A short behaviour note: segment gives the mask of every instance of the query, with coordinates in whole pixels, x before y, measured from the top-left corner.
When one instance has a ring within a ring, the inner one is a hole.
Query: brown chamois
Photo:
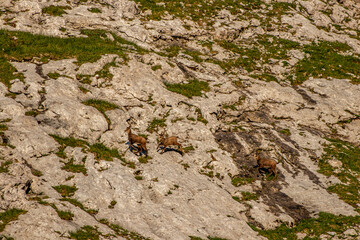
[[[130,147],[134,149],[135,148],[133,144],[136,143],[140,144],[138,145],[137,146],[138,152],[140,151],[144,151],[146,156],[148,155],[148,151],[146,147],[146,140],[145,138],[132,133],[131,132],[130,126],[124,131],[128,133],[128,139]]]
[[[276,165],[277,164],[275,160],[268,158],[266,158],[260,157],[258,151],[255,152],[255,157],[257,161],[258,167],[260,169],[267,169],[272,174],[276,177],[277,176]]]
[[[163,148],[160,154],[162,154],[168,146],[174,145],[178,146],[178,149],[181,153],[182,156],[184,153],[181,144],[177,142],[177,137],[175,136],[171,136],[167,138],[164,137],[164,133],[163,133],[159,135],[159,143],[157,147],[158,150],[160,146],[163,146]]]

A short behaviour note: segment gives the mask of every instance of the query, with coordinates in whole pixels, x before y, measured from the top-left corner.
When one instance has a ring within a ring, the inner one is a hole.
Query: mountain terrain
[[[184,1],[138,0],[1,0],[0,8],[0,239],[89,239],[94,240],[134,239],[248,240],[255,239],[360,239],[360,1],[356,0],[188,0]],[[130,126],[133,133],[145,138],[148,155],[136,145],[131,148],[126,130]],[[159,135],[176,136],[182,148],[173,145],[157,151]],[[259,169],[255,154],[262,158],[276,160],[276,177],[267,169]]]

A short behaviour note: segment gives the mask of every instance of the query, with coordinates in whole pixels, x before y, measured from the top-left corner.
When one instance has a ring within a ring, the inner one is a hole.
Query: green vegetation
[[[358,179],[360,176],[360,148],[352,144],[341,140],[335,139],[326,139],[331,143],[325,145],[324,149],[325,153],[319,160],[319,165],[320,169],[319,172],[327,176],[333,175],[340,179],[342,183],[333,185],[328,188],[328,191],[335,193],[342,199],[347,203],[357,208],[360,201],[360,195],[359,190],[360,184]],[[329,160],[335,159],[334,158],[341,162],[342,164],[341,168],[336,169],[329,164]]]
[[[105,112],[111,110],[118,109],[119,107],[115,104],[108,102],[104,100],[94,99],[89,99],[87,100],[82,102],[84,105],[91,106],[97,109],[98,111],[102,113],[109,125],[112,123],[108,117]]]
[[[272,75],[267,73],[262,73],[264,74],[253,75],[255,74],[250,75],[251,77],[267,82],[273,81],[278,82],[278,81],[276,77]]]
[[[289,129],[281,129],[280,132],[282,134],[289,136],[291,135],[291,133]]]
[[[48,77],[52,78],[53,79],[58,79],[61,75],[59,73],[55,72],[53,73],[48,73]]]
[[[325,234],[328,232],[335,232],[339,234],[343,232],[347,229],[352,227],[359,226],[360,222],[360,216],[338,216],[328,213],[324,213],[320,213],[318,218],[304,219],[299,222],[296,227],[290,228],[283,224],[275,229],[271,230],[260,230],[253,226],[251,227],[255,230],[258,231],[260,235],[266,237],[270,240],[287,239],[298,239],[295,233],[305,233],[308,235],[303,239],[320,239],[320,235]]]
[[[199,121],[205,124],[205,126],[208,122],[203,116],[201,111],[200,108],[196,108],[195,111],[197,115],[197,121]]]
[[[84,211],[85,211],[90,214],[92,215],[97,214],[98,210],[94,209],[85,208],[82,203],[76,200],[77,199],[67,198],[63,198],[61,199],[60,200],[60,201],[64,201],[68,202],[77,207],[78,207]]]
[[[227,240],[227,239],[215,237],[212,237],[208,236],[207,239],[210,240]],[[194,236],[189,236],[190,238],[190,240],[204,240],[202,238]]]
[[[15,67],[7,61],[7,60],[4,56],[4,54],[0,48],[0,82],[2,83],[9,88],[11,87],[11,80],[18,79],[22,80],[24,79],[24,75],[21,73],[17,73],[17,71]],[[0,46],[3,46],[3,41],[1,38],[3,37],[2,35],[2,31],[0,30]]]
[[[138,175],[134,177],[136,178],[134,179],[139,180],[143,180],[143,176]]]
[[[87,169],[86,169],[84,164],[74,164],[74,160],[72,157],[61,169],[69,172],[78,173],[84,173],[82,174],[87,175]]]
[[[210,88],[208,83],[203,81],[201,81],[194,79],[196,80],[191,80],[187,83],[183,84],[176,84],[164,83],[166,87],[169,91],[175,92],[183,95],[189,98],[191,98],[194,96],[200,96],[202,95],[202,91],[206,92],[210,91]]]
[[[0,124],[0,131],[4,131],[8,130],[8,127],[6,125],[2,124]]]
[[[65,10],[68,10],[72,8],[69,6],[57,6],[51,5],[51,6],[43,8],[42,11],[42,13],[47,14],[54,16],[63,16],[61,15],[66,14]]]
[[[60,185],[58,186],[54,186],[53,188],[59,193],[60,193],[62,197],[70,197],[74,195],[77,190],[76,186]]]
[[[115,200],[112,200],[109,206],[108,207],[108,208],[113,209],[114,207],[117,203]]]
[[[113,75],[110,71],[110,67],[115,67],[117,66],[115,61],[115,57],[112,62],[106,63],[101,70],[95,72],[95,76],[96,75],[100,78],[102,78],[108,81],[112,80],[113,79]]]
[[[162,65],[158,64],[159,65],[155,65],[150,68],[154,71],[155,71],[159,69],[162,69]]]
[[[98,240],[100,239],[100,235],[103,235],[97,230],[98,229],[91,226],[88,225],[84,226],[75,232],[69,232],[70,236],[71,239],[82,240]]]
[[[9,166],[12,164],[12,161],[8,160],[6,161],[1,163],[0,168],[0,173],[6,173],[10,170],[8,170]]]
[[[148,132],[153,133],[154,131],[158,131],[158,128],[161,127],[166,127],[166,118],[158,119],[156,118],[155,117],[149,125],[147,129]]]
[[[14,221],[18,219],[19,215],[24,214],[27,212],[27,211],[15,208],[11,209],[9,209],[4,212],[1,212],[0,215],[0,232],[2,232],[5,228],[5,227],[9,222]]]
[[[140,3],[140,7],[142,11],[151,10],[152,14],[146,17],[148,19],[157,20],[161,20],[164,15],[168,12],[169,14],[173,15],[178,18],[183,18],[190,19],[196,22],[201,25],[204,24],[210,25],[214,22],[214,18],[220,10],[224,9],[228,10],[235,15],[241,13],[242,9],[246,10],[250,10],[259,9],[263,2],[259,0],[250,1],[246,0],[215,0],[210,2],[205,0],[191,0],[186,2],[179,0],[166,1],[156,0],[149,1],[145,0],[135,0],[135,2]]]
[[[195,149],[191,144],[190,146],[184,147],[183,150],[186,154],[187,153],[191,151],[194,151]]]
[[[79,86],[79,90],[85,94],[89,92],[91,91],[81,86]]]
[[[144,157],[145,156],[140,157],[138,160],[139,162],[145,164],[149,162],[147,161],[153,158],[149,156]]]
[[[95,62],[104,54],[116,54],[126,61],[127,59],[126,52],[133,51],[140,53],[144,53],[145,51],[136,45],[113,34],[114,41],[109,40],[106,36],[107,31],[101,30],[82,30],[82,34],[88,37],[74,37],[64,38],[38,35],[24,32],[0,30],[0,44],[2,47],[0,50],[0,72],[2,76],[2,81],[7,83],[12,79],[17,78],[9,75],[14,72],[14,68],[10,66],[7,60],[13,60],[17,61],[28,60],[37,57],[42,61],[46,62],[50,59],[57,60],[69,58],[77,58],[79,66],[80,65],[86,62]],[[128,47],[130,44],[131,48]]]
[[[36,117],[39,113],[39,112],[35,110],[32,110],[25,112],[26,117],[27,116],[31,116]]]
[[[102,13],[102,11],[98,8],[88,8],[88,11],[94,13]]]
[[[258,196],[256,194],[249,192],[241,192],[242,196],[242,200],[244,201],[257,200],[258,200]]]
[[[99,222],[106,225],[112,229],[116,234],[118,236],[120,236],[126,239],[133,240],[151,240],[135,232],[133,232],[129,231],[118,225],[110,223],[107,219],[100,219]]]
[[[237,176],[235,176],[231,178],[232,185],[234,185],[236,187],[250,183],[251,183],[255,180],[254,179],[249,177],[248,178]]]
[[[84,151],[88,151],[94,154],[95,155],[95,159],[100,160],[113,161],[113,158],[117,158],[123,162],[123,164],[131,168],[135,167],[133,162],[126,161],[120,154],[117,149],[111,149],[105,146],[104,144],[100,143],[96,143],[92,145],[87,142],[83,140],[72,138],[73,137],[67,138],[63,138],[59,136],[55,135],[49,135],[51,136],[61,145],[58,152],[56,153],[59,157],[66,158],[66,154],[65,154],[64,150],[67,146],[74,147],[79,147],[83,148]]]
[[[324,78],[331,77],[343,79],[345,78],[353,81],[353,83],[360,83],[360,70],[359,66],[360,64],[360,60],[359,56],[342,55],[338,53],[343,53],[351,49],[347,44],[336,42],[331,42],[323,41],[317,44],[307,45],[304,48],[304,52],[310,55],[302,60],[295,66],[295,70],[294,72],[296,79],[292,78],[291,80],[292,84],[300,84],[305,81],[310,77],[320,77]]]
[[[57,208],[55,209],[59,217],[64,220],[72,220],[74,216],[74,214],[69,211],[64,211],[58,210]]]

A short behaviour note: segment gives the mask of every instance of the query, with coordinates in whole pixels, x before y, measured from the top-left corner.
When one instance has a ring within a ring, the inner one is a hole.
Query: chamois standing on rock
[[[267,169],[272,174],[276,177],[277,176],[276,165],[277,164],[275,160],[268,158],[264,158],[259,156],[259,152],[258,149],[255,153],[255,158],[257,161],[258,166],[259,170],[262,169]]]
[[[178,146],[178,149],[181,153],[182,156],[184,153],[182,147],[182,146],[179,142],[178,144],[177,137],[175,136],[171,136],[167,138],[164,137],[164,133],[163,133],[159,135],[159,143],[157,147],[158,150],[160,146],[163,146],[163,150],[159,153],[162,154],[168,146],[174,145]]]
[[[144,151],[146,156],[148,155],[148,151],[146,147],[146,140],[145,138],[132,133],[131,132],[131,126],[128,126],[125,131],[128,135],[128,139],[130,147],[134,149],[135,148],[133,144],[136,143],[140,144],[138,145],[137,146],[138,152],[136,153]]]

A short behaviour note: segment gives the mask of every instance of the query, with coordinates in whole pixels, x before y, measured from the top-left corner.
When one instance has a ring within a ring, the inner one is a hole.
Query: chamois
[[[178,146],[178,148],[182,155],[184,154],[183,151],[182,146],[181,144],[177,142],[177,137],[175,136],[171,136],[167,138],[164,137],[164,133],[163,133],[159,135],[159,143],[157,147],[158,150],[160,146],[163,146],[163,148],[160,154],[162,154],[168,146],[174,145]]]
[[[255,153],[255,159],[257,160],[258,168],[261,169],[267,169],[272,174],[276,177],[277,176],[276,165],[277,164],[275,160],[268,158],[264,158],[259,156],[259,152],[257,150]]]
[[[141,151],[144,151],[146,156],[148,155],[148,151],[146,147],[146,139],[143,137],[136,135],[132,133],[131,132],[131,126],[130,126],[124,131],[128,133],[128,138],[129,144],[131,148],[135,148],[133,144],[136,143],[140,144],[138,146],[137,144],[138,153],[141,149]]]

